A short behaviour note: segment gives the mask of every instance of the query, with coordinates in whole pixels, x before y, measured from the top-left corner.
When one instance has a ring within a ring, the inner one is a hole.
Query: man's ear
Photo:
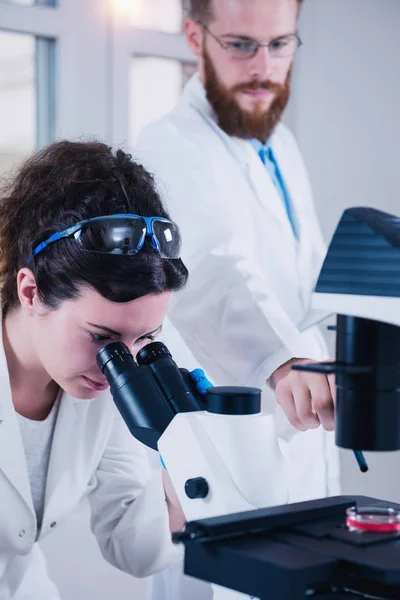
[[[200,57],[202,54],[203,44],[203,40],[204,34],[202,25],[198,22],[189,18],[184,21],[184,31],[187,42],[192,51],[195,55]]]
[[[33,272],[27,268],[21,268],[17,275],[17,287],[18,297],[20,301],[21,307],[28,315],[32,315],[35,310],[38,302],[36,281]]]

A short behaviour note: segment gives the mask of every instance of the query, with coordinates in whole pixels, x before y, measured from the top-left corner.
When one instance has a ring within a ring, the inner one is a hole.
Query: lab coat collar
[[[250,161],[254,159],[254,148],[250,140],[243,139],[236,137],[232,137],[227,134],[219,127],[215,113],[208,101],[204,87],[197,71],[189,80],[185,85],[182,98],[184,103],[192,105],[209,123],[222,139],[230,152],[235,155],[235,159],[247,167]],[[271,135],[267,143],[274,149],[275,145],[276,129]],[[278,124],[277,130],[280,129]]]
[[[233,155],[236,161],[240,164],[245,175],[249,161],[250,153],[254,152],[248,140],[244,140],[236,137],[232,137],[225,133],[219,126],[215,113],[207,99],[205,89],[201,81],[198,73],[195,73],[187,83],[184,89],[182,100],[184,104],[189,104],[207,121],[210,126],[220,138],[226,147],[228,152]]]
[[[2,333],[1,331],[0,342],[0,470],[12,484],[26,504],[31,513],[34,513],[32,499],[24,449],[21,435],[12,399],[6,358],[4,350]]]
[[[197,72],[186,84],[183,94],[183,103],[191,106],[203,117],[225,145],[226,149],[236,161],[244,176],[249,182],[260,206],[265,206],[265,198],[269,197],[268,208],[288,234],[288,239],[292,245],[297,246],[297,241],[295,237],[285,209],[281,199],[273,183],[250,140],[228,136],[218,125],[215,114],[207,99],[205,89]],[[279,142],[280,125],[279,124],[271,135],[268,142],[275,154],[283,176],[284,180],[290,182],[291,178],[289,175],[291,166],[287,162],[284,149]],[[293,204],[294,214],[296,219],[296,191],[289,183],[288,188]]]
[[[183,91],[183,98],[184,102],[194,105],[201,113],[216,122],[216,116],[206,96],[206,92],[203,84],[202,83],[198,72],[196,72],[189,80],[186,84]]]
[[[86,424],[89,408],[96,399],[88,400],[79,400],[64,392],[62,396],[54,432],[47,477],[45,499],[45,505],[43,521],[50,515],[62,516],[70,511],[71,489],[80,489],[76,481],[83,476],[79,466],[82,462],[80,456],[82,449],[82,432]],[[70,468],[71,464],[75,466],[74,470]]]
[[[0,335],[0,390],[4,393],[0,393],[0,424],[5,419],[10,399],[7,394],[2,391],[9,388],[9,380],[7,364],[3,344],[3,334],[1,326]],[[2,318],[1,305],[0,307],[0,321],[2,325]]]

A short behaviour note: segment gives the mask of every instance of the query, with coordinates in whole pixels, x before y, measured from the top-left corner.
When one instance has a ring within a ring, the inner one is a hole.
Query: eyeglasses
[[[162,258],[176,259],[180,256],[181,238],[178,226],[170,220],[160,217],[145,217],[133,214],[116,214],[114,215],[96,217],[79,222],[61,231],[55,233],[35,247],[28,259],[28,263],[48,246],[61,239],[75,238],[80,245],[85,251],[109,254],[131,256],[136,254],[143,246],[146,236],[150,237],[155,248]]]
[[[284,58],[293,56],[302,44],[301,40],[297,33],[284,36],[275,39],[267,44],[263,44],[251,39],[240,39],[229,41],[222,40],[220,37],[214,35],[210,30],[203,22],[199,21],[202,26],[221,47],[228,52],[231,57],[236,60],[246,60],[255,57],[260,48],[264,47],[268,48],[269,53],[272,58]]]

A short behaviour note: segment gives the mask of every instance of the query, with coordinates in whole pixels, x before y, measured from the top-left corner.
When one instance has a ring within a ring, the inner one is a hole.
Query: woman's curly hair
[[[48,246],[28,265],[27,261],[34,247],[54,233],[82,220],[94,217],[119,213],[133,213],[145,216],[157,216],[169,218],[156,189],[152,176],[128,154],[119,149],[115,154],[110,147],[100,142],[79,142],[61,141],[48,146],[28,159],[11,179],[4,184],[0,194],[0,280],[3,310],[3,316],[18,303],[16,278],[20,268],[28,266],[34,273],[40,298],[49,308],[55,308],[64,300],[78,297],[82,286],[91,286],[104,297],[115,302],[124,302],[152,293],[177,290],[184,286],[188,276],[186,268],[180,259],[166,259],[161,257],[147,238],[142,250],[134,256],[116,256],[83,251],[74,239],[62,239]]]

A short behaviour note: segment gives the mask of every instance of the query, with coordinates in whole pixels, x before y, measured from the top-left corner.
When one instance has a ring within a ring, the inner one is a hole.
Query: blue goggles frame
[[[147,236],[152,240],[152,243],[157,252],[164,258],[168,258],[172,259],[179,258],[181,244],[181,240],[178,226],[171,220],[161,217],[146,217],[139,215],[127,213],[118,214],[96,217],[81,221],[65,229],[55,233],[35,247],[32,253],[28,258],[28,264],[40,253],[50,245],[61,239],[65,239],[74,237],[81,245],[84,250],[106,254],[130,255],[134,255],[141,250]],[[135,234],[138,240],[128,246],[120,247],[119,240],[115,239],[115,243],[108,241],[109,249],[97,248],[95,243],[91,242],[93,247],[86,248],[82,233],[87,229],[91,228],[86,225],[110,222],[109,231],[117,231],[117,224],[112,222],[122,220],[128,223],[132,221],[132,230]],[[160,232],[155,232],[154,224],[161,223]],[[164,239],[162,238],[161,233],[164,233]],[[162,225],[167,225],[163,230]]]

